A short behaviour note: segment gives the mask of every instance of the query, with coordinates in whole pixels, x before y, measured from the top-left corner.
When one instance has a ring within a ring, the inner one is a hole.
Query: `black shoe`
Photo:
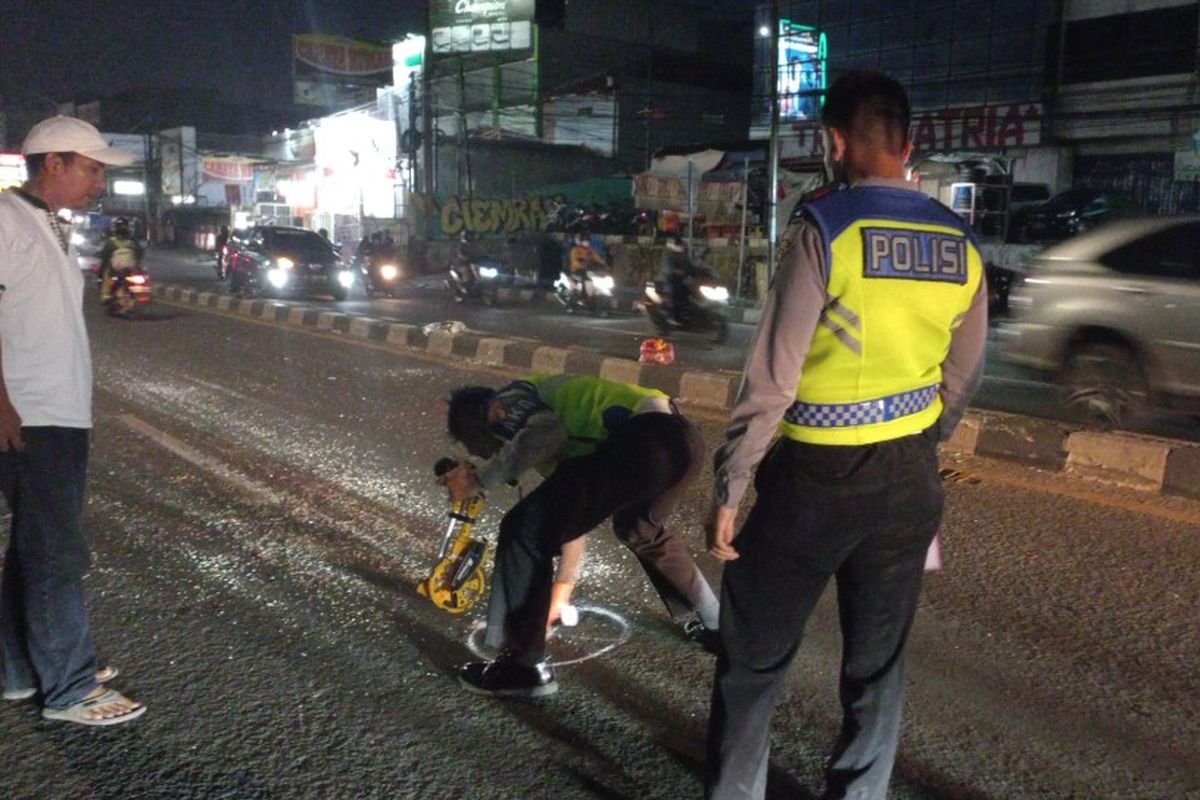
[[[459,669],[459,682],[464,688],[475,693],[496,697],[541,697],[555,693],[559,688],[552,670],[543,664],[532,666],[519,663],[509,655],[501,654],[496,660],[488,662],[473,662],[465,664]]]
[[[723,646],[719,630],[708,629],[700,619],[693,619],[683,623],[683,628],[686,638],[696,643],[707,652],[714,655],[720,655],[723,651]]]

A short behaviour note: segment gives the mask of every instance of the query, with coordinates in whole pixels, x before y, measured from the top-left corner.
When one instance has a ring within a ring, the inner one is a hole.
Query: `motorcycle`
[[[594,267],[583,271],[581,275],[572,275],[563,271],[554,285],[555,298],[565,307],[568,314],[578,310],[585,310],[608,318],[615,306],[614,294],[615,280],[605,267]]]
[[[139,305],[149,304],[151,297],[151,288],[149,275],[139,267],[114,270],[109,300],[105,305],[106,312],[111,316],[129,319],[136,311]]]
[[[361,266],[364,287],[368,296],[384,295],[390,298],[395,297],[404,273],[398,261],[394,256],[390,257],[370,258],[363,262]]]
[[[468,300],[480,300],[486,305],[491,306],[497,304],[500,288],[513,286],[514,279],[513,271],[497,260],[489,257],[473,258],[467,265],[455,261],[449,266],[446,283],[458,303]]]
[[[689,332],[707,334],[714,344],[722,344],[728,336],[727,310],[729,298],[728,289],[715,280],[711,272],[707,270],[699,270],[687,281],[693,294],[681,320],[677,320],[665,303],[660,283],[647,281],[641,306],[656,334],[662,337],[668,337],[674,332]]]

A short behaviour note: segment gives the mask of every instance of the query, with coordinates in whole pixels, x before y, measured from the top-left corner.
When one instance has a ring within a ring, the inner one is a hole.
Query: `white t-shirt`
[[[72,245],[65,255],[44,210],[34,206],[11,190],[0,194],[0,284],[6,288],[0,296],[0,358],[7,393],[24,426],[92,427],[92,369],[89,344],[82,311],[84,280]]]

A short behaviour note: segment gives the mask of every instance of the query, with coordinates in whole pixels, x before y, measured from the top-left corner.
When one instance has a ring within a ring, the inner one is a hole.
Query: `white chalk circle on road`
[[[630,624],[621,614],[603,607],[584,604],[575,604],[579,614],[579,623],[571,628],[557,626],[547,643],[547,665],[552,667],[578,664],[598,657],[613,650],[628,640],[632,634]],[[474,655],[486,660],[496,657],[495,651],[483,643],[486,621],[479,620],[472,627],[467,638],[468,647]]]

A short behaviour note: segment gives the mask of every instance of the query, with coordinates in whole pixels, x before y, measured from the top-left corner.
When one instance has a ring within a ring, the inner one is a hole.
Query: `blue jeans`
[[[95,688],[97,660],[88,625],[82,579],[90,564],[90,550],[82,534],[81,521],[89,441],[88,429],[52,427],[28,427],[21,429],[26,451],[0,453],[0,485],[13,516],[0,587],[0,643],[2,647],[4,686],[9,692],[32,687],[41,689],[44,707],[62,709],[80,701]]]
[[[926,551],[940,523],[943,501],[936,451],[936,430],[870,446],[816,446],[780,439],[756,474],[757,501],[734,543],[741,557],[724,566],[720,629],[725,652],[718,660],[709,725],[706,797],[712,800],[760,800],[766,795],[771,715],[784,690],[787,671],[799,647],[807,621],[831,577],[835,578],[843,645],[840,684],[843,726],[827,768],[824,799],[884,800],[898,745],[904,677],[903,652],[917,606]]]

